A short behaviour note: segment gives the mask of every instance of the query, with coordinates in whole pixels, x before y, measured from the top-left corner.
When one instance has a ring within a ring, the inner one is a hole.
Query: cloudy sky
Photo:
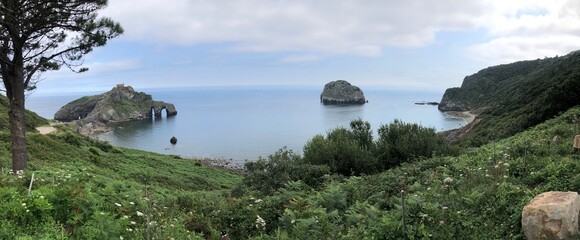
[[[380,0],[129,0],[109,0],[109,6],[100,14],[118,20],[125,29],[125,34],[85,57],[85,65],[90,68],[89,72],[78,74],[62,71],[45,74],[37,92],[44,93],[109,90],[115,83],[124,83],[139,89],[166,87],[228,86],[322,86],[330,80],[345,79],[358,86],[374,86],[395,89],[413,89],[441,91],[449,87],[459,86],[464,77],[486,67],[516,61],[564,55],[580,48],[580,1],[576,0]]]

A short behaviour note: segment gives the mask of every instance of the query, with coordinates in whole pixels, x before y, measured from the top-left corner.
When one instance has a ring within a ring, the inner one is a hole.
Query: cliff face
[[[572,107],[580,105],[580,52],[576,51],[564,56],[526,61],[523,61],[486,68],[472,75],[465,77],[461,87],[447,89],[440,102],[439,111],[470,111],[478,115],[475,121],[465,128],[459,130],[460,134],[475,145],[483,144],[491,140],[509,136],[545,121]]]
[[[348,82],[344,80],[336,80],[338,81],[333,81],[326,84],[320,97],[322,104],[362,104],[366,103],[366,98],[365,100],[364,94],[360,88],[352,85]]]
[[[68,122],[75,120],[81,120],[84,124],[93,123],[100,123],[119,122],[139,119],[152,118],[152,108],[155,116],[161,116],[162,109],[166,109],[168,117],[178,114],[173,104],[167,103],[160,101],[154,101],[150,95],[142,92],[136,92],[131,86],[117,86],[110,91],[99,95],[83,97],[65,105],[55,113],[54,119],[59,121]]]

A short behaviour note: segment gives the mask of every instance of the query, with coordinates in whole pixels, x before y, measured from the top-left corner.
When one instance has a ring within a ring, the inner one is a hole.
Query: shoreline
[[[472,123],[475,119],[478,116],[468,111],[448,111],[444,113],[452,117],[460,118],[464,119],[467,123],[466,125]]]

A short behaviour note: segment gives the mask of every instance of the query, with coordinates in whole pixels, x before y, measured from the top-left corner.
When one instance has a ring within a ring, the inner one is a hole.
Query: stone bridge
[[[173,116],[177,114],[177,112],[174,105],[169,103],[156,103],[153,107],[152,105],[149,112],[148,110],[148,114],[147,117],[150,118],[151,118],[152,113],[155,118],[161,118],[162,114],[162,110],[165,109],[168,117]]]

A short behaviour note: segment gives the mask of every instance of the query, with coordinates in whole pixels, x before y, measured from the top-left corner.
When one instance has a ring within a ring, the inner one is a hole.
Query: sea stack
[[[327,83],[324,87],[324,89],[320,96],[320,100],[324,105],[337,104],[363,104],[367,102],[365,98],[364,94],[360,88],[352,85],[348,82],[344,80],[337,80]]]

